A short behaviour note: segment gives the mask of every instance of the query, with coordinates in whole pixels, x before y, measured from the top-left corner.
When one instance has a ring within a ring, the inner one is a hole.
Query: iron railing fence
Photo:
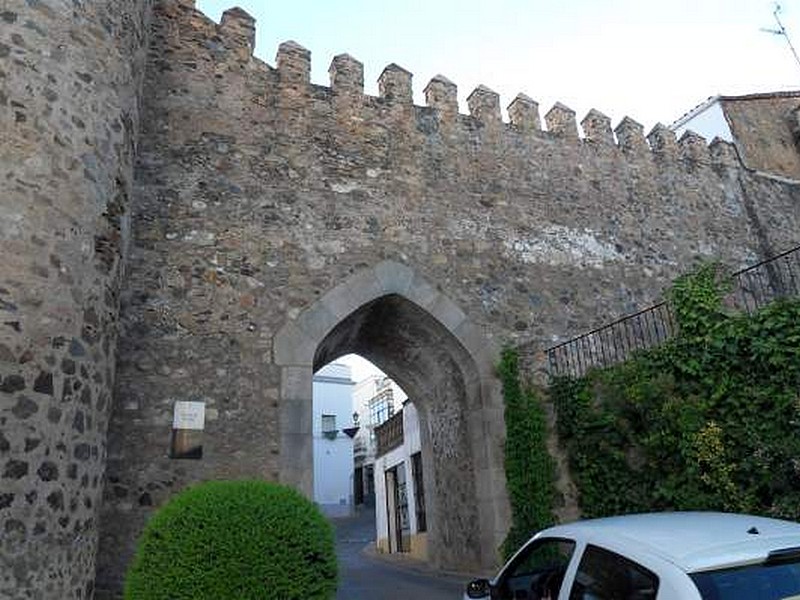
[[[668,303],[662,302],[653,306],[583,334],[546,350],[548,372],[550,377],[568,376],[573,377],[583,376],[589,369],[606,367],[627,360],[633,352],[654,347],[662,343],[677,333],[677,322]],[[733,307],[751,314],[776,299],[800,294],[800,245],[778,255],[736,272],[731,276],[732,288],[728,300]]]
[[[732,274],[733,286],[731,296],[733,304],[739,309],[751,314],[777,298],[800,295],[800,246],[799,246]]]
[[[376,457],[382,456],[388,452],[402,445],[404,440],[403,415],[403,411],[401,410],[379,425],[375,427],[374,431],[376,436]]]
[[[580,377],[591,368],[605,367],[627,360],[633,352],[656,346],[674,335],[677,324],[668,303],[662,302],[656,305],[608,324],[546,350],[550,377],[563,376]]]

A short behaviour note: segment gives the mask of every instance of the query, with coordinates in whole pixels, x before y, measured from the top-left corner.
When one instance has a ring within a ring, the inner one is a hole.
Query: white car
[[[707,512],[675,512],[632,515],[582,521],[556,526],[539,532],[516,553],[492,580],[478,579],[468,584],[464,599],[521,600],[800,600],[800,524],[756,516]]]

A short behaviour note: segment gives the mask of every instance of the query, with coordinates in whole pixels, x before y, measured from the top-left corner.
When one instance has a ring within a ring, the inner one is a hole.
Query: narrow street
[[[456,600],[461,598],[467,581],[463,578],[451,575],[437,574],[412,565],[405,561],[401,564],[393,564],[393,561],[375,557],[364,549],[375,540],[374,510],[365,510],[354,517],[334,519],[333,523],[336,529],[336,550],[339,563],[340,581],[336,600]]]

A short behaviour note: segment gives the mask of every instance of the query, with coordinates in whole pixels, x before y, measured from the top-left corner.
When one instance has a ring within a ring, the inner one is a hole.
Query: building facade
[[[427,544],[428,514],[426,509],[423,459],[420,432],[419,416],[416,408],[412,402],[406,401],[399,412],[376,428],[377,456],[375,461],[376,533],[377,551],[385,553],[407,553],[417,559],[424,560],[428,558]]]
[[[401,388],[390,378],[384,374],[372,374],[356,384],[354,392],[354,405],[358,418],[359,429],[354,438],[354,491],[356,505],[375,506],[375,484],[374,475],[376,452],[376,428],[395,414],[407,397]]]
[[[351,370],[349,366],[341,363],[330,363],[315,373],[313,380],[313,407],[312,428],[314,460],[314,500],[326,515],[332,517],[350,516],[353,509],[353,427],[353,393],[354,383],[351,378]]]

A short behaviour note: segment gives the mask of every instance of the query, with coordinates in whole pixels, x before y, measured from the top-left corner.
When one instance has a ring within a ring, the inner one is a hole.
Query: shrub
[[[313,503],[292,489],[263,481],[210,481],[187,489],[173,498],[152,517],[140,538],[136,555],[126,577],[125,600],[188,599],[196,600],[249,599],[256,600],[325,599],[333,597],[337,584],[337,571],[332,528]]]
[[[736,313],[723,307],[725,285],[720,286],[718,267],[707,265],[677,280],[669,296],[679,323],[679,334],[661,346],[636,354],[628,362],[591,371],[579,379],[556,379],[549,388],[557,408],[559,433],[569,452],[571,469],[579,489],[582,512],[587,517],[656,510],[722,510],[759,513],[795,520],[800,519],[800,324],[800,298],[775,301],[752,315]]]

